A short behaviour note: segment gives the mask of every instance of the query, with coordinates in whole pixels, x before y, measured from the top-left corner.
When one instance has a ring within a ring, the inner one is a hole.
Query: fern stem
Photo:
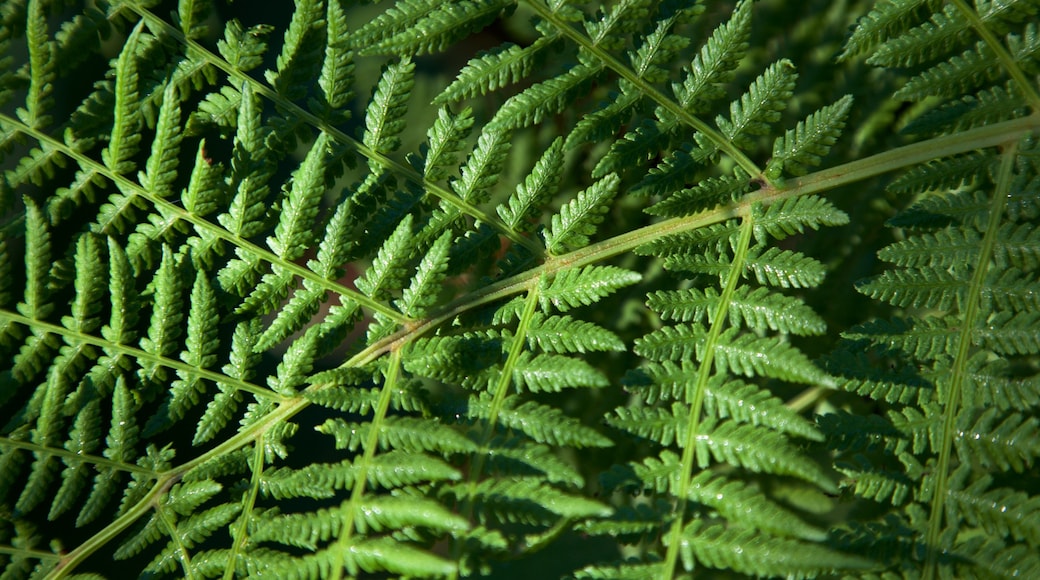
[[[360,509],[360,502],[365,494],[369,468],[378,448],[379,433],[390,406],[392,394],[396,388],[401,368],[401,349],[396,349],[391,353],[379,399],[370,423],[368,437],[364,445],[364,452],[359,462],[354,462],[358,470],[354,480],[354,485],[348,505],[346,506],[345,521],[339,537],[334,547],[336,562],[332,576],[333,580],[340,580],[344,569],[343,554],[348,548],[355,529],[355,515]]]
[[[468,497],[472,497],[481,478],[487,457],[485,450],[494,434],[498,418],[509,392],[512,381],[513,371],[525,349],[527,332],[538,306],[538,284],[534,283],[529,290],[507,358],[499,375],[493,393],[488,415],[479,442],[479,451],[470,467],[468,483],[469,491]],[[467,499],[461,511],[463,517],[468,520],[472,517],[473,503]],[[462,542],[455,542],[452,551],[452,557],[456,562],[461,556]]]
[[[184,577],[192,580],[196,577],[192,569],[190,555],[187,548],[182,541],[180,535],[177,531],[177,525],[168,512],[163,506],[161,502],[156,502],[155,507],[158,518],[166,529],[168,535],[173,543],[184,573]]]
[[[1006,71],[1013,79],[1028,101],[1034,113],[1040,113],[1040,97],[1032,83],[1005,48],[1004,44],[996,37],[974,9],[962,0],[952,0],[952,4],[962,13],[989,48],[993,50],[998,60]]]
[[[152,26],[159,27],[190,49],[191,54],[201,56],[209,63],[237,81],[249,83],[254,92],[268,98],[280,108],[290,111],[299,118],[334,137],[337,142],[348,145],[367,158],[417,184],[422,185],[427,192],[455,207],[465,214],[491,226],[515,243],[525,247],[537,255],[543,255],[544,249],[537,240],[520,234],[510,229],[496,216],[483,211],[421,175],[411,167],[373,150],[349,135],[291,101],[285,99],[267,85],[238,70],[222,58],[198,43],[188,38],[178,29],[134,2],[127,2],[131,9]]]
[[[100,531],[92,535],[85,541],[63,557],[58,565],[46,575],[46,580],[57,580],[73,572],[77,566],[99,549],[107,545],[139,519],[152,509],[161,496],[168,492],[172,481],[176,480],[180,476],[165,475],[160,477],[144,497]]]
[[[963,385],[968,372],[967,367],[973,345],[972,335],[977,327],[977,318],[980,314],[980,300],[1001,224],[1010,188],[1017,149],[1017,142],[1011,142],[1003,151],[1002,160],[989,210],[989,220],[969,287],[961,319],[961,326],[955,357],[944,404],[943,428],[938,461],[934,474],[935,486],[929,514],[927,534],[924,539],[927,553],[923,576],[924,580],[931,580],[939,576],[938,557],[944,547],[940,546],[948,485],[948,477],[952,460],[953,442],[957,432],[956,422],[959,415]]]
[[[210,370],[204,369],[173,359],[162,357],[128,345],[114,343],[104,339],[74,331],[58,325],[26,317],[0,308],[0,319],[6,319],[33,328],[41,329],[66,338],[70,344],[81,343],[89,344],[116,353],[172,369],[248,392],[263,398],[283,402],[289,399],[269,389]]]
[[[740,235],[718,304],[705,341],[695,384],[687,385],[686,398],[690,406],[690,417],[679,470],[680,478],[676,499],[677,503],[675,518],[669,533],[669,539],[664,564],[665,577],[670,580],[674,574],[684,525],[686,503],[693,474],[696,446],[702,411],[708,383],[712,375],[713,361],[719,337],[729,321],[727,311],[733,295],[740,283],[753,231],[753,217],[749,213],[742,221]]]
[[[667,110],[685,124],[697,130],[729,156],[750,176],[757,177],[762,175],[762,170],[737,146],[713,127],[690,113],[679,104],[668,97],[612,55],[595,44],[586,36],[565,22],[540,1],[528,0],[527,4],[541,17],[574,42],[593,54],[610,69],[636,87],[645,95]]]
[[[135,182],[111,170],[103,164],[96,161],[69,147],[62,142],[30,127],[7,115],[0,113],[0,123],[7,124],[73,159],[82,167],[88,168],[95,172],[116,183],[123,192],[129,191],[146,200],[154,206],[162,209],[193,225],[200,230],[205,230],[220,239],[281,267],[299,277],[313,282],[319,287],[338,294],[374,311],[384,315],[400,324],[407,322],[408,318],[394,309],[345,286],[329,280],[294,262],[289,261],[198,216],[173,203],[153,194]]]
[[[254,443],[254,447],[252,471],[250,486],[244,498],[242,511],[237,528],[237,532],[233,537],[234,541],[228,556],[228,560],[224,571],[223,580],[230,580],[235,577],[237,570],[237,560],[242,549],[246,545],[248,530],[248,525],[259,491],[264,464],[264,433],[261,433]]]

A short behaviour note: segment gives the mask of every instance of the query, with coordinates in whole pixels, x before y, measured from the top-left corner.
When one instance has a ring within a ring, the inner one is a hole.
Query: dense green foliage
[[[913,578],[1040,577],[1040,99],[1040,3],[1035,0],[724,1],[403,0],[370,6],[335,0],[285,2],[4,0],[0,13],[0,577],[330,577],[354,576],[651,578],[764,576]]]

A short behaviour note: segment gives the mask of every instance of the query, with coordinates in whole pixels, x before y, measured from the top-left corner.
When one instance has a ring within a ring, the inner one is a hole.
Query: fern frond
[[[404,417],[387,417],[379,427],[378,442],[381,448],[391,448],[410,452],[439,451],[446,453],[459,453],[475,451],[476,447],[470,440],[451,427],[424,420]],[[340,418],[326,420],[317,430],[334,437],[338,449],[355,450],[368,441],[368,431],[372,428],[371,424],[350,423]]]
[[[577,420],[567,416],[556,409],[533,401],[520,402],[514,397],[506,399],[496,418],[504,427],[525,433],[535,441],[552,445],[577,448],[588,447],[604,447],[612,445],[611,441],[591,428],[584,426]],[[486,419],[490,413],[490,399],[470,397],[468,411],[470,417]]]
[[[794,65],[789,60],[781,60],[771,65],[750,85],[747,92],[738,100],[730,104],[730,118],[717,117],[716,122],[723,134],[740,147],[749,148],[754,144],[749,136],[769,134],[768,124],[777,121],[788,100],[792,94],[797,76]]]
[[[717,368],[723,373],[729,371],[747,376],[766,376],[794,382],[802,382],[812,384],[829,382],[827,377],[801,353],[789,345],[748,334],[739,335],[737,328],[730,328],[722,333],[715,355]],[[640,355],[655,361],[680,360],[700,355],[707,339],[707,330],[699,324],[689,325],[681,324],[656,330],[637,340],[635,350]]]
[[[409,58],[403,58],[398,62],[388,64],[385,68],[367,109],[366,124],[363,140],[364,144],[376,153],[385,154],[395,151],[400,145],[399,135],[405,127],[404,114],[407,109],[407,103],[414,85],[414,65]],[[380,169],[374,160],[369,162],[373,172]]]
[[[605,387],[610,383],[603,374],[587,363],[579,359],[560,355],[546,354],[530,356],[526,353],[517,360],[513,373],[513,379],[517,386],[532,392],[558,392],[564,388],[585,387]]]
[[[140,40],[144,23],[140,23],[128,38],[121,52],[115,68],[116,80],[114,90],[114,98],[115,118],[113,124],[108,146],[102,154],[105,165],[117,173],[128,173],[133,167],[133,162],[129,160],[137,151],[141,138],[139,131],[142,124],[140,106],[138,99],[138,67],[137,62]]]
[[[788,174],[798,176],[805,175],[811,167],[818,165],[834,144],[844,128],[846,119],[852,106],[852,95],[845,95],[835,103],[817,111],[799,123],[794,130],[788,130],[783,137],[778,137],[773,146],[773,157],[766,169],[766,175],[771,178],[780,176],[785,170]]]
[[[624,287],[638,282],[642,277],[637,273],[613,266],[584,266],[586,267],[564,270],[547,282],[544,277],[540,283],[538,297],[542,309],[547,312],[551,307],[560,311],[564,311],[592,304]]]
[[[284,33],[282,49],[277,57],[275,70],[265,70],[265,78],[275,89],[277,93],[290,100],[296,100],[305,94],[307,86],[319,76],[322,47],[326,39],[323,23],[324,13],[321,0],[296,0],[291,19]]]
[[[600,71],[600,67],[579,64],[564,73],[549,80],[537,84],[512,97],[498,109],[489,127],[494,130],[512,130],[540,123],[548,117],[560,113],[589,85]]]
[[[550,225],[545,231],[546,250],[553,255],[579,248],[589,243],[589,237],[595,233],[598,225],[603,221],[605,213],[609,212],[609,203],[616,194],[620,180],[616,174],[610,174],[583,191],[560,209],[559,213],[553,215]]]
[[[563,141],[558,138],[550,145],[539,159],[532,171],[509,198],[508,205],[499,205],[497,211],[506,226],[515,231],[530,231],[533,227],[532,222],[542,208],[543,203],[554,195],[557,189],[563,166]]]
[[[568,315],[562,316],[545,316],[540,313],[535,313],[527,330],[526,339],[532,348],[536,346],[545,352],[562,354],[601,351],[625,351],[625,344],[616,334],[602,327],[592,323],[575,319]]]
[[[438,118],[428,132],[427,137],[427,145],[422,168],[425,178],[434,182],[443,180],[448,174],[448,167],[453,167],[456,162],[456,154],[460,149],[463,140],[468,133],[474,122],[471,108],[466,108],[457,115],[452,115],[445,107],[438,111]]]
[[[551,36],[541,36],[530,45],[523,47],[510,43],[503,44],[470,60],[459,72],[456,79],[432,100],[434,104],[441,105],[477,95],[483,95],[528,77],[544,59],[543,52],[554,44],[555,38]]]
[[[363,55],[389,52],[403,55],[424,54],[443,51],[452,44],[483,28],[497,17],[502,10],[511,8],[512,0],[496,0],[492,2],[474,2],[466,0],[456,0],[446,3],[436,3],[425,0],[408,0],[387,11],[356,32],[353,41]]]
[[[781,574],[793,578],[809,578],[829,572],[865,570],[873,567],[874,563],[863,557],[840,553],[818,545],[796,540],[760,535],[753,529],[716,525],[704,526],[695,522],[684,531],[681,549],[687,560],[694,558],[710,567],[734,570],[745,574],[762,576]]]
[[[730,299],[727,312],[731,326],[744,325],[753,330],[769,329],[780,332],[802,335],[821,335],[826,327],[825,322],[810,308],[798,299],[769,291],[762,287],[752,289],[745,286],[738,289]],[[713,288],[709,287],[702,290],[694,288],[674,291],[657,291],[648,295],[647,306],[661,315],[663,319],[684,322],[713,323],[722,296]]]
[[[734,9],[729,20],[714,30],[711,36],[686,70],[682,85],[674,85],[673,89],[680,104],[689,111],[696,114],[705,111],[710,102],[722,98],[726,93],[720,86],[732,80],[736,68],[748,50],[751,27],[751,1],[741,0]]]

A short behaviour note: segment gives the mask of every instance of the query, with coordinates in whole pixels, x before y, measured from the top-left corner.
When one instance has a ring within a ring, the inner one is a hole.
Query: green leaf
[[[835,103],[819,110],[800,122],[793,131],[789,130],[781,137],[777,137],[773,147],[773,156],[766,170],[767,176],[778,176],[783,172],[796,176],[806,175],[810,167],[818,165],[834,144],[844,128],[846,119],[852,106],[852,95],[845,95]]]
[[[559,213],[553,215],[549,226],[545,231],[546,250],[552,254],[556,255],[585,246],[610,209],[610,202],[616,194],[620,181],[616,174],[610,174],[583,191],[560,209]]]
[[[681,550],[708,567],[733,570],[742,574],[764,576],[780,574],[793,578],[815,577],[823,573],[864,570],[872,568],[876,565],[864,557],[840,553],[818,545],[798,540],[778,538],[760,534],[755,529],[717,525],[705,526],[698,522],[684,530]]]
[[[543,204],[555,194],[559,183],[563,166],[563,141],[558,137],[541,156],[532,171],[509,198],[508,205],[500,205],[496,208],[499,215],[507,227],[517,232],[530,231],[534,226],[535,220],[541,212]]]
[[[367,110],[365,131],[363,141],[366,146],[376,153],[387,154],[397,150],[401,143],[399,136],[406,124],[404,117],[414,83],[414,65],[409,58],[403,58],[398,62],[389,63],[384,69]],[[382,169],[377,161],[371,159],[370,167],[374,173]]]
[[[639,282],[642,276],[634,272],[613,266],[586,266],[581,268],[564,270],[548,281],[544,277],[540,283],[538,296],[541,308],[547,312],[551,307],[561,311],[565,311],[582,306],[593,304],[623,287]]]

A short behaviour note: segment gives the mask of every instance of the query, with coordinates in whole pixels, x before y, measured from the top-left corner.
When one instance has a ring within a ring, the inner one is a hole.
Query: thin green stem
[[[205,61],[239,82],[249,83],[252,89],[275,103],[278,107],[287,110],[300,119],[332,136],[339,143],[348,145],[367,158],[415,183],[422,185],[427,192],[453,206],[465,214],[491,226],[515,243],[523,246],[537,255],[544,254],[544,249],[535,239],[524,236],[507,227],[497,216],[488,213],[473,205],[426,178],[411,167],[374,150],[291,101],[284,98],[267,85],[240,71],[222,58],[196,42],[184,36],[182,32],[148,10],[129,1],[128,6],[151,25],[160,28],[191,50],[191,54],[201,56]]]
[[[178,531],[176,523],[172,518],[161,502],[156,502],[155,508],[157,517],[165,528],[175,548],[184,573],[184,577],[192,580],[196,577],[192,568],[190,554],[187,548],[184,544]]]
[[[672,114],[683,123],[697,130],[729,156],[750,176],[755,177],[762,175],[762,171],[740,148],[710,125],[690,113],[678,103],[668,97],[615,57],[595,44],[586,36],[559,17],[540,1],[528,0],[527,4],[542,18],[550,23],[565,36],[594,55],[609,68],[637,88],[645,95]]]
[[[526,347],[527,334],[538,305],[539,286],[535,283],[529,290],[507,358],[498,376],[489,410],[479,442],[479,450],[469,469],[467,497],[472,497],[482,476],[487,458],[486,447],[493,437],[497,424],[497,420],[511,388],[513,371]],[[463,517],[469,520],[472,516],[473,503],[467,499],[462,507]],[[456,542],[453,548],[453,559],[458,560],[461,556],[462,542]]]
[[[99,532],[93,535],[62,558],[58,566],[51,570],[45,578],[51,580],[63,578],[67,575],[73,573],[77,566],[93,553],[108,544],[154,507],[155,503],[159,501],[162,495],[168,491],[170,483],[175,479],[171,476],[160,476],[148,493],[139,501]]]
[[[236,532],[233,537],[234,541],[229,554],[223,576],[223,580],[232,580],[237,572],[237,562],[242,549],[247,544],[248,528],[249,521],[258,495],[261,482],[260,481],[263,471],[265,455],[264,450],[264,432],[254,441],[254,448],[251,480],[249,489],[244,498],[242,512],[240,516]]]
[[[674,575],[685,522],[685,509],[693,474],[696,445],[701,423],[701,416],[708,385],[713,372],[713,362],[719,337],[729,321],[727,314],[733,295],[740,284],[753,232],[753,219],[750,214],[744,217],[741,227],[739,240],[734,249],[734,255],[704,344],[696,381],[687,385],[686,401],[690,406],[690,413],[680,466],[679,475],[680,479],[676,495],[675,519],[669,532],[664,567],[665,578],[670,580]]]
[[[1006,72],[1010,75],[1017,85],[1035,113],[1040,113],[1040,95],[1026,74],[1007,51],[1004,45],[993,33],[976,11],[963,0],[952,0],[953,5],[968,19],[972,27],[994,53]]]
[[[1013,142],[1006,147],[1002,154],[1002,160],[989,210],[989,220],[963,306],[956,352],[943,405],[943,424],[938,463],[930,476],[935,483],[924,544],[928,552],[923,572],[923,580],[931,580],[940,576],[938,557],[947,547],[940,546],[954,442],[957,432],[957,422],[960,412],[962,389],[968,373],[967,365],[973,350],[973,333],[978,327],[978,318],[985,315],[981,310],[980,301],[1002,221],[1009,192],[1017,149],[1017,143]]]
[[[339,537],[333,550],[338,561],[333,571],[333,580],[341,580],[344,569],[343,556],[349,545],[355,529],[355,515],[361,510],[361,501],[365,494],[369,468],[378,448],[379,435],[388,412],[393,392],[396,388],[401,369],[401,349],[393,351],[390,355],[383,385],[377,405],[370,423],[368,437],[364,444],[364,454],[354,463],[357,470],[349,503],[345,507],[345,520]]]

